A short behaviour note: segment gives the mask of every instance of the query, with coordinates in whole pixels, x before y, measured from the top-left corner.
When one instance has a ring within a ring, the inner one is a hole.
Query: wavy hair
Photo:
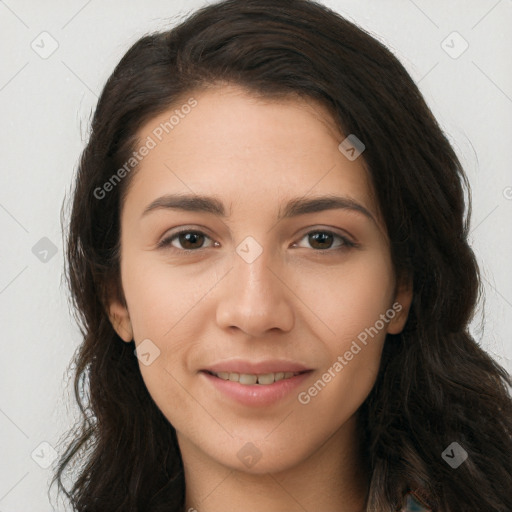
[[[146,122],[175,105],[193,91],[219,83],[234,83],[260,96],[277,98],[295,94],[319,101],[329,109],[342,134],[355,133],[365,144],[364,160],[387,228],[396,275],[414,281],[413,301],[403,333],[386,337],[377,383],[357,413],[369,477],[367,512],[393,512],[402,506],[404,494],[412,490],[437,512],[510,512],[512,480],[512,425],[511,376],[474,341],[468,329],[482,290],[477,262],[468,242],[471,197],[468,180],[455,153],[408,73],[393,54],[365,31],[324,6],[309,0],[228,0],[199,9],[174,28],[142,37],[126,52],[105,85],[93,116],[90,136],[80,159],[74,186],[66,252],[66,274],[83,339],[74,359],[74,394],[80,408],[80,419],[71,432],[53,480],[78,512],[184,511],[185,481],[175,430],[155,405],[144,384],[134,352],[135,344],[121,341],[108,319],[108,304],[114,294],[123,301],[120,277],[120,210],[134,170],[100,200],[95,193],[128,160],[138,144],[137,132]],[[452,442],[457,442],[469,453],[466,461],[454,470],[440,456]]]

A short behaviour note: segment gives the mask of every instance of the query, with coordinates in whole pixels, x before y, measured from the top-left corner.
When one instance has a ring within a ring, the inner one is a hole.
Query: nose
[[[216,312],[216,320],[219,327],[232,329],[237,328],[252,337],[262,337],[272,330],[289,331],[294,327],[294,313],[292,305],[292,294],[279,270],[281,267],[272,262],[268,254],[264,251],[257,259],[249,263],[235,253],[232,268],[222,283],[222,288]]]

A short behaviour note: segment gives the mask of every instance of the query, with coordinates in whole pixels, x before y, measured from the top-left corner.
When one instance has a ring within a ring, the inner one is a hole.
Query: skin
[[[292,96],[286,99],[262,99],[236,86],[222,85],[192,94],[199,104],[141,161],[130,184],[121,215],[121,281],[126,304],[112,299],[109,318],[125,342],[135,340],[136,347],[148,338],[161,352],[149,365],[139,363],[144,382],[158,407],[176,429],[187,481],[186,510],[193,507],[200,512],[245,510],[273,512],[314,510],[352,512],[364,509],[368,481],[357,446],[356,413],[375,383],[386,333],[400,333],[406,321],[412,294],[411,286],[397,286],[385,229],[370,187],[362,156],[351,162],[337,149],[343,138],[328,112],[316,102]],[[211,364],[234,358],[256,361],[281,358],[299,362],[313,370],[300,388],[276,403],[263,408],[238,404],[218,393],[198,370]],[[403,309],[377,333],[306,406],[296,396],[313,385],[351,345],[360,333],[371,326],[397,301]],[[351,209],[331,209],[277,220],[278,213],[289,199],[332,194],[348,197],[368,209],[374,220]],[[147,206],[163,194],[196,194],[216,196],[226,209],[225,219],[210,213],[161,208],[142,214]],[[184,252],[186,240],[175,237],[169,247],[158,247],[158,243],[182,227],[202,232],[207,236],[192,241],[192,251]],[[236,247],[249,235],[262,247],[262,254],[250,264],[237,254]],[[262,458],[249,468],[236,455],[249,441],[257,447]],[[350,248],[335,236],[322,245],[306,235],[329,231],[358,244]],[[147,123],[139,132],[141,142],[181,104]]]

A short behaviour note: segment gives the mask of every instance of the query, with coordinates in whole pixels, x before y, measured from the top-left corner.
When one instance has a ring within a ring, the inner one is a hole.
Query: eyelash
[[[308,232],[303,235],[300,240],[302,240],[312,234],[319,234],[317,233],[327,234],[339,239],[343,243],[339,247],[323,249],[311,249],[317,253],[325,253],[339,251],[345,251],[359,246],[360,245],[339,234],[329,230],[317,229]],[[189,234],[202,235],[211,240],[211,238],[201,231],[188,228],[185,228],[168,236],[160,241],[158,244],[158,248],[164,248],[178,251],[184,253],[190,253],[197,252],[207,248],[202,247],[195,249],[182,249],[172,246],[172,241],[173,241],[183,234]]]

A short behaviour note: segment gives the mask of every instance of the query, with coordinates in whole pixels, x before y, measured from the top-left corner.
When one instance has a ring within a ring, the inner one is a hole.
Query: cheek
[[[182,324],[187,322],[189,318],[207,297],[208,290],[212,289],[219,280],[219,272],[213,267],[204,267],[206,271],[198,272],[194,265],[173,267],[163,261],[153,260],[147,262],[142,258],[134,258],[128,259],[123,270],[123,286],[128,304],[130,317],[136,341],[153,337],[157,340],[172,339],[174,332],[178,331]]]
[[[333,267],[326,267],[319,272],[317,268],[305,269],[297,274],[294,289],[311,311],[308,316],[310,325],[314,326],[317,335],[331,344],[336,339],[340,349],[349,341],[367,328],[372,327],[381,316],[391,307],[394,289],[394,280],[392,266],[385,253],[368,252],[355,255],[345,266]]]
[[[382,352],[387,332],[388,323],[394,317],[394,311],[391,307],[392,293],[392,283],[382,279],[380,274],[380,282],[347,277],[344,285],[336,289],[337,293],[332,295],[337,297],[335,306],[326,297],[327,293],[318,296],[316,300],[324,302],[323,318],[329,329],[325,327],[317,331],[317,335],[323,331],[322,341],[326,356],[314,379],[299,391],[298,402],[309,412],[314,424],[320,430],[343,424],[356,413],[374,386],[379,371]]]
[[[148,390],[157,404],[165,413],[167,417],[173,419],[186,417],[191,406],[190,396],[186,391],[191,377],[186,370],[190,355],[202,348],[198,345],[203,331],[206,326],[206,307],[210,318],[211,305],[208,299],[208,292],[214,288],[222,275],[218,265],[205,267],[199,273],[196,265],[173,267],[165,262],[152,260],[149,264],[142,256],[128,254],[123,262],[122,273],[123,287],[127,302],[136,345],[140,353],[150,352],[150,364],[145,364],[144,357],[139,364],[142,376]]]
[[[389,260],[381,255],[367,254],[340,271],[313,276],[305,272],[301,274],[301,293],[313,307],[314,316],[308,313],[309,323],[317,338],[321,340],[326,353],[323,366],[319,372],[317,382],[313,389],[306,389],[306,400],[314,398],[318,406],[339,402],[340,398],[344,403],[343,411],[355,411],[363,401],[372,388],[378,373],[381,355],[389,323],[396,315],[392,307],[394,284],[392,268]],[[332,409],[331,414],[342,414],[340,409]]]

